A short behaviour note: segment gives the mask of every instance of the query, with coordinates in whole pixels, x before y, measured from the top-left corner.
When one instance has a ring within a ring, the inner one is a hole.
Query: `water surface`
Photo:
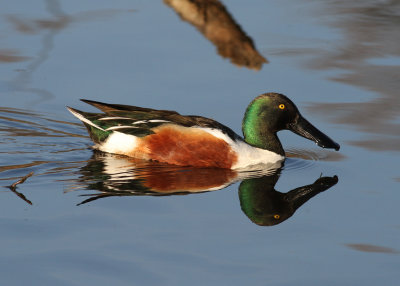
[[[399,88],[399,1],[266,1],[246,5],[240,1],[231,1],[186,16],[169,1],[95,1],[74,2],[49,0],[45,1],[10,1],[0,12],[0,158],[1,233],[0,280],[4,285],[36,284],[41,285],[241,285],[245,284],[266,285],[395,285],[399,277],[400,256],[398,211],[399,189],[399,123],[400,106],[397,94]],[[233,171],[184,169],[94,153],[84,127],[64,109],[66,105],[90,111],[79,98],[172,110],[214,118],[241,134],[241,120],[247,105],[256,95],[271,91],[285,93],[296,103],[304,116],[341,145],[340,152],[324,150],[309,141],[287,132],[281,132],[280,138],[289,156],[283,168],[267,174],[238,174]],[[223,19],[225,39],[212,34],[221,24],[213,19]],[[281,202],[297,199],[296,207]],[[207,23],[200,15],[213,15]]]

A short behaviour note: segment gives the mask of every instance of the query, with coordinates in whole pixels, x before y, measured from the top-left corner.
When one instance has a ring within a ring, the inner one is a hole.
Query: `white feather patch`
[[[101,151],[110,153],[126,155],[133,151],[136,147],[138,138],[132,135],[126,134],[116,131],[109,135],[109,136],[104,143],[96,145],[95,148],[99,149]]]
[[[76,117],[83,122],[87,124],[103,131],[105,131],[104,129],[97,125],[92,122],[86,118],[82,115],[68,107],[66,108]]]
[[[107,120],[132,120],[132,118],[122,117],[105,117],[98,119],[102,121]]]
[[[153,119],[151,120],[147,120],[150,122],[169,122],[171,121],[158,119]]]
[[[121,129],[126,129],[131,128],[129,129],[138,128],[140,127],[132,126],[124,126],[120,125],[122,126],[113,126],[106,129],[104,130],[109,131]]]
[[[161,122],[170,122],[170,121],[158,119],[154,119],[150,120],[143,120],[134,122],[133,124],[140,124],[147,123],[152,122],[150,123]]]
[[[230,168],[235,169],[245,169],[250,166],[263,165],[274,165],[274,169],[277,163],[280,164],[284,159],[284,157],[278,154],[271,151],[251,146],[241,139],[233,140],[227,135],[218,129],[198,127],[195,127],[205,131],[214,136],[227,142],[234,151],[238,156],[238,161]]]

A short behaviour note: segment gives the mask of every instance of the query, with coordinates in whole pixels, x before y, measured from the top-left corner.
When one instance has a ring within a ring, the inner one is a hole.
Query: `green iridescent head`
[[[277,132],[281,130],[288,129],[301,136],[314,141],[318,145],[324,148],[333,148],[338,151],[341,146],[335,142],[316,128],[304,118],[301,115],[294,103],[284,95],[276,93],[265,93],[255,98],[248,106],[243,120],[242,127],[245,141],[249,144],[260,148],[269,150],[284,156],[284,151],[280,142],[277,136]]]

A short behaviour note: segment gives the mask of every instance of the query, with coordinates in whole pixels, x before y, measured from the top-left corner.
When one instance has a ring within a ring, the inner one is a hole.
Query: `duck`
[[[162,110],[119,104],[112,104],[84,99],[82,101],[102,111],[104,113],[94,113],[84,112],[67,106],[68,110],[86,126],[90,137],[95,144],[93,148],[103,152],[128,156],[133,158],[183,166],[237,169],[244,169],[254,166],[277,164],[284,162],[285,158],[285,152],[279,139],[277,133],[282,130],[289,130],[303,137],[313,141],[322,148],[340,149],[340,145],[319,130],[303,117],[294,103],[283,94],[271,92],[262,94],[253,99],[246,109],[242,123],[243,138],[223,124],[210,118],[192,115],[182,115],[175,111]]]

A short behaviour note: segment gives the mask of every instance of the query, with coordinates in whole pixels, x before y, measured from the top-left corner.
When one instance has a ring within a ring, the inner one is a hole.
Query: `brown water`
[[[236,1],[197,6],[185,1],[86,1],[48,1],[9,1],[0,14],[0,160],[1,232],[0,281],[5,285],[241,285],[397,285],[400,260],[398,211],[399,189],[400,103],[398,93],[400,82],[399,1],[264,1],[249,5]],[[247,104],[257,95],[269,91],[285,93],[296,103],[304,116],[341,145],[340,152],[329,151],[288,132],[281,132],[280,137],[288,157],[282,170],[240,173],[228,170],[179,168],[93,152],[84,127],[64,109],[66,105],[83,110],[94,110],[80,102],[80,98],[171,110],[214,118],[241,134],[241,120]]]

